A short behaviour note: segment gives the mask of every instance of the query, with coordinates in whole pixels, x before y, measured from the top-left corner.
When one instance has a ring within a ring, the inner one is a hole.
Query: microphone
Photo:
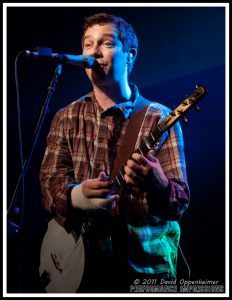
[[[49,61],[59,63],[65,63],[69,64],[83,68],[92,68],[96,66],[97,62],[95,58],[91,56],[83,55],[72,55],[66,54],[52,53],[52,49],[50,48],[41,47],[37,47],[35,52],[26,50],[22,51],[22,54],[27,57],[32,58],[39,59],[45,61]]]

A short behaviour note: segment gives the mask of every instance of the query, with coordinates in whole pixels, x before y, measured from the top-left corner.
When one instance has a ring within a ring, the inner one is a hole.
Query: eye
[[[107,41],[103,43],[103,45],[109,48],[113,48],[114,47],[114,43],[112,42]]]
[[[83,46],[85,48],[90,48],[92,44],[89,42],[85,42]]]

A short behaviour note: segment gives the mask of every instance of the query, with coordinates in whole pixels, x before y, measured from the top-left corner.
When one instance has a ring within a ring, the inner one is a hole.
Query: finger
[[[105,181],[95,181],[97,182],[92,182],[89,188],[92,189],[96,190],[101,189],[109,188],[110,187],[110,183]]]
[[[115,194],[117,195],[112,195],[108,197],[107,198],[108,201],[111,202],[119,200],[119,195]]]
[[[143,180],[143,178],[139,175],[135,173],[133,176],[133,180],[136,184],[137,183],[141,184]]]
[[[139,165],[141,165],[146,166],[148,163],[148,161],[145,156],[142,155],[138,153],[133,153],[132,158],[135,162],[136,163]]]
[[[100,190],[89,190],[89,197],[103,197],[107,196],[110,192],[110,189],[102,189]]]
[[[127,169],[129,172],[129,168],[131,170],[130,173],[132,170],[132,173],[137,172],[137,173],[141,173],[142,172],[141,165],[139,165],[136,161],[129,159],[127,162],[125,169],[126,168],[125,172]]]
[[[141,183],[143,181],[143,177],[147,174],[147,168],[145,166],[134,164],[130,161],[124,168],[125,173],[130,179],[126,177],[128,180],[127,182],[133,184]]]
[[[110,188],[110,183],[105,181],[101,181],[94,179],[90,180],[88,180],[84,183],[83,183],[85,187],[86,188],[92,190],[97,190]]]
[[[112,195],[108,197],[107,198],[106,206],[104,206],[108,209],[112,210],[116,208],[118,204],[119,199],[119,195],[115,194],[117,195]]]
[[[143,164],[138,165],[137,163],[133,164],[133,161],[128,163],[124,168],[125,171],[127,175],[132,176],[137,175],[142,177],[146,176],[149,171],[150,167],[150,165],[148,163],[149,161],[147,160],[147,164],[141,165]],[[129,167],[130,166],[132,167]]]
[[[149,151],[146,155],[147,156],[142,156],[141,154],[135,153],[132,155],[132,157],[136,163],[137,161],[138,165],[139,163],[141,167],[145,167],[149,165],[149,162],[156,162],[159,160],[153,155],[155,155],[155,151],[153,149]]]
[[[125,182],[129,185],[135,186],[136,184],[135,180],[134,180],[133,176],[130,176],[126,174],[125,173],[124,178]]]
[[[82,191],[83,193],[87,198],[92,197],[101,197],[105,196],[111,192],[110,189],[110,184],[109,182],[99,181],[99,179],[88,179],[82,183]]]
[[[116,206],[116,202],[119,200],[119,196],[117,195],[114,195],[110,196],[106,198],[95,198],[91,199],[91,202],[97,206],[101,208],[111,209],[115,207],[113,206]]]
[[[128,176],[133,177],[133,175],[134,175],[136,170],[132,168],[127,165],[124,167],[125,172]]]

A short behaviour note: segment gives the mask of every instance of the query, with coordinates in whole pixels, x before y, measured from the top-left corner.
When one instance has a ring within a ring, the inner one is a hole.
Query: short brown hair
[[[86,17],[84,21],[83,31],[82,42],[82,47],[83,45],[83,41],[86,30],[94,25],[102,25],[110,23],[114,24],[118,30],[118,36],[123,46],[123,51],[127,51],[131,48],[135,48],[137,51],[138,45],[138,40],[132,26],[122,18],[120,17],[105,13],[99,13],[94,15]],[[134,65],[131,65],[131,69],[128,71],[130,72],[133,66]]]

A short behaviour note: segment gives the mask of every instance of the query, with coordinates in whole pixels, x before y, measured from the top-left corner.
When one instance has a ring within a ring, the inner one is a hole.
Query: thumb
[[[99,177],[98,177],[100,181],[104,181],[108,180],[109,176],[108,177],[104,171],[102,171],[101,173],[100,171]]]
[[[147,155],[147,158],[151,161],[156,161],[157,159],[155,157],[155,150],[153,149],[149,151]]]

